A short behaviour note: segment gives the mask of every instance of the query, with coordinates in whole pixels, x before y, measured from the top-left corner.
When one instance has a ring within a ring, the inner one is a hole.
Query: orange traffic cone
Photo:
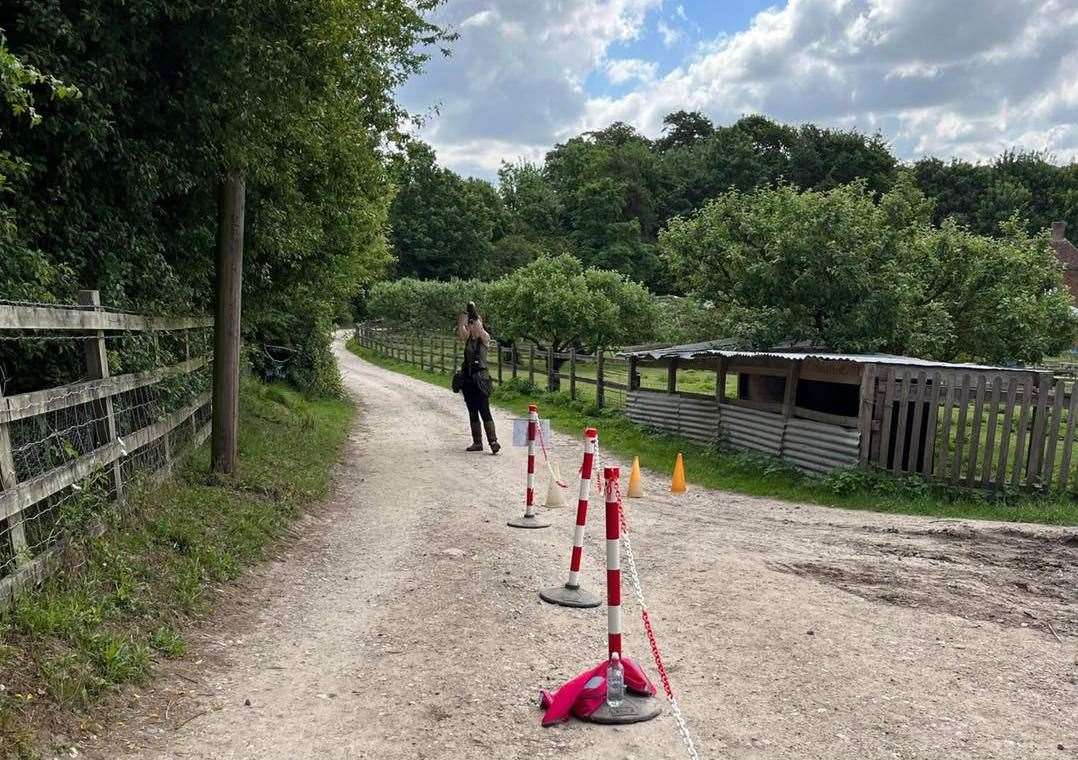
[[[628,491],[627,496],[633,498],[642,498],[644,494],[641,481],[641,474],[638,456],[634,456],[628,487]]]
[[[683,457],[682,453],[678,452],[674,468],[671,489],[671,493],[683,493],[687,490],[686,486]]]

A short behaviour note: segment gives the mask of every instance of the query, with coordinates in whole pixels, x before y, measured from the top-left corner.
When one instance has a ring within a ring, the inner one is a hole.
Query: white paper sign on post
[[[526,418],[518,418],[513,420],[513,447],[527,447],[527,442],[528,424],[529,420]],[[548,419],[539,419],[540,428],[539,433],[548,450],[552,447],[552,442],[550,422]]]

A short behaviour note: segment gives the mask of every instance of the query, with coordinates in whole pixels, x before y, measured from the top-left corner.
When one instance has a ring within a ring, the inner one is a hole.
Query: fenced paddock
[[[553,354],[533,347],[499,343],[491,352],[490,373],[496,384],[518,377],[599,405],[623,409],[632,421],[663,433],[782,459],[799,470],[820,474],[843,468],[869,468],[920,475],[934,480],[973,487],[1078,493],[1078,461],[1074,457],[1078,404],[1074,378],[1066,373],[932,362],[906,357],[732,351],[714,343],[591,355],[573,351]],[[453,336],[398,332],[368,323],[356,327],[356,339],[362,346],[430,371],[451,374],[461,362],[461,345]]]
[[[109,502],[122,499],[136,478],[167,474],[178,455],[202,442],[210,432],[212,320],[205,318],[177,318],[141,315],[103,309],[95,291],[83,291],[76,306],[0,302],[0,567],[0,607],[9,605],[18,590],[37,582],[56,566],[73,533],[100,530],[102,513]],[[69,380],[62,385],[42,384],[55,376]]]
[[[550,352],[535,347],[495,341],[488,353],[488,363],[491,377],[496,385],[518,379],[552,390],[560,390],[573,399],[593,402],[599,407],[623,408],[626,402],[630,367],[625,359],[604,353],[588,354],[574,351],[564,352]],[[355,339],[362,346],[392,358],[431,372],[451,375],[462,362],[462,344],[452,335],[412,333],[390,330],[371,324],[360,324],[355,329]]]

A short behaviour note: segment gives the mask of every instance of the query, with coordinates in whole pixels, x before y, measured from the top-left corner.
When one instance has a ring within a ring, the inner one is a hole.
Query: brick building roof
[[[1078,248],[1065,237],[1066,224],[1062,222],[1053,222],[1051,230],[1051,244],[1058,258],[1064,266],[1064,278],[1074,300],[1078,303]]]

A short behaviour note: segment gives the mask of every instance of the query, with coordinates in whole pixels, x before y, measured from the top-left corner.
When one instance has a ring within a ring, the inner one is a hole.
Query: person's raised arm
[[[491,337],[483,325],[481,318],[478,318],[468,326],[471,336],[476,338],[481,342],[484,347],[489,348],[491,343]]]
[[[469,335],[469,327],[466,314],[462,312],[458,316],[456,331],[457,338],[462,341],[466,340]]]

